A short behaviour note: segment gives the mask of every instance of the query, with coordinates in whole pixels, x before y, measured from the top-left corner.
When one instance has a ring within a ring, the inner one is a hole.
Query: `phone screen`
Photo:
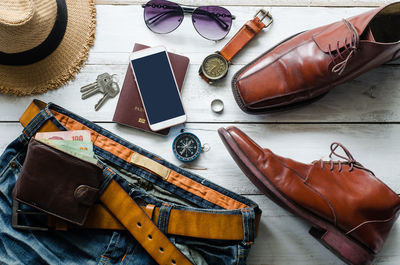
[[[154,124],[177,117],[181,116],[185,114],[174,78],[173,73],[168,60],[166,52],[162,52],[135,59],[131,61],[138,86],[147,115],[148,120],[150,124]]]

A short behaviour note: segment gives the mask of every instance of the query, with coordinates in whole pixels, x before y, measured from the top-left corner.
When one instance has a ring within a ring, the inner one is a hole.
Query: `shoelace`
[[[359,43],[359,36],[357,31],[354,27],[348,20],[344,19],[343,20],[343,21],[347,27],[350,32],[351,36],[351,38],[350,43],[347,43],[347,37],[345,38],[344,45],[345,49],[341,52],[339,46],[339,41],[337,41],[337,45],[336,50],[337,55],[336,58],[339,56],[343,61],[340,62],[334,65],[331,71],[335,73],[338,73],[338,75],[341,75],[345,69],[351,57],[356,53]],[[328,49],[329,47],[329,54],[333,62],[335,63],[335,57],[332,53],[332,48],[330,44],[329,43]],[[348,51],[349,51],[350,49],[350,51],[346,58],[343,57],[342,54]]]
[[[330,148],[331,152],[329,156],[332,159],[333,154],[334,155],[346,161],[339,161],[335,162],[332,160],[330,160],[330,170],[332,171],[336,162],[339,166],[339,172],[343,171],[342,170],[342,164],[346,164],[350,165],[349,170],[349,172],[353,171],[354,168],[357,168],[365,170],[369,172],[373,175],[375,174],[370,170],[361,165],[359,162],[357,162],[347,148],[340,143],[335,142],[331,144]],[[342,147],[341,148],[346,155],[347,157],[340,155],[335,152],[338,147]],[[322,159],[320,161],[321,169],[323,168],[324,162]]]

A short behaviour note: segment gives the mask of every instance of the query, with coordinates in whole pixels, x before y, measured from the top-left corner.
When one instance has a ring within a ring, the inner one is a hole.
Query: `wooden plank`
[[[171,144],[174,136],[178,134],[181,127],[174,128],[168,137],[161,137],[112,123],[99,123],[106,129],[161,156],[174,163],[185,167],[209,180],[236,192],[246,195],[259,204],[263,212],[258,238],[250,253],[248,264],[343,264],[340,260],[322,246],[308,234],[309,225],[274,204],[257,190],[243,174],[231,158],[220,141],[216,131],[221,126],[228,126],[234,123],[246,132],[262,146],[269,147],[276,153],[304,162],[309,162],[320,158],[327,159],[330,142],[335,141],[345,143],[357,160],[374,171],[378,177],[396,191],[400,190],[399,176],[400,165],[397,161],[400,145],[398,139],[400,124],[272,124],[279,123],[376,122],[381,123],[400,122],[399,62],[379,68],[337,88],[321,100],[311,105],[290,111],[259,116],[247,115],[240,111],[233,99],[229,83],[233,74],[250,60],[292,34],[368,10],[368,8],[332,8],[308,6],[377,6],[390,1],[384,0],[357,0],[353,1],[333,0],[228,0],[182,0],[181,3],[200,5],[215,4],[227,6],[237,18],[227,39],[220,42],[210,42],[199,37],[187,17],[181,27],[173,33],[165,35],[152,34],[145,26],[142,19],[142,8],[129,5],[146,2],[135,0],[97,0],[98,16],[97,38],[86,66],[76,79],[64,87],[37,97],[45,101],[53,101],[91,120],[106,122],[111,121],[117,99],[110,100],[99,112],[93,112],[93,106],[100,96],[84,101],[80,100],[79,87],[93,81],[98,74],[106,71],[119,74],[121,84],[126,71],[127,59],[134,42],[156,45],[165,45],[169,50],[189,56],[191,62],[182,98],[190,120],[185,129],[198,135],[203,143],[208,143],[211,147],[210,152],[204,153],[195,163],[181,164],[171,153]],[[260,6],[271,11],[275,20],[274,26],[249,44],[245,51],[236,57],[227,78],[215,87],[207,86],[196,74],[202,59],[209,53],[221,49],[246,20],[253,16]],[[0,94],[0,153],[22,130],[19,124],[6,121],[16,121],[34,97],[16,98]],[[397,222],[382,252],[374,264],[399,264],[400,224]],[[212,114],[208,106],[213,98],[222,98],[225,103],[225,112],[221,115]],[[274,6],[305,6],[301,7],[278,7]],[[250,5],[245,8],[239,5]]]
[[[216,130],[220,125],[212,124],[187,124],[187,130],[196,133],[203,142],[207,142],[211,147],[210,151],[201,155],[198,161],[187,166],[194,172],[224,187],[247,196],[258,204],[263,212],[258,236],[249,256],[248,264],[252,265],[269,264],[289,264],[310,265],[329,264],[334,265],[343,263],[308,234],[310,225],[277,206],[263,195],[255,195],[259,193],[247,179],[229,156],[217,135]],[[400,150],[400,144],[397,140],[400,130],[400,125],[243,125],[239,126],[262,146],[267,146],[277,153],[303,162],[307,162],[321,158],[327,159],[329,143],[333,141],[340,141],[348,147],[356,159],[366,166],[374,170],[377,176],[397,192],[400,190],[399,175],[400,165],[397,161]],[[156,153],[174,163],[179,164],[172,154],[170,149],[171,141],[178,131],[173,131],[170,136],[166,138],[157,136],[113,124],[108,123],[100,125],[126,139]],[[397,222],[382,252],[376,260],[375,264],[398,264],[400,260],[400,255],[397,247],[400,243],[400,223]],[[2,152],[7,144],[17,137],[22,127],[15,123],[0,123],[0,151]]]
[[[309,234],[310,224],[297,217],[295,217],[275,204],[265,196],[261,195],[252,195],[248,197],[256,202],[261,208],[263,212],[259,228],[258,236],[250,252],[247,264],[252,265],[278,265],[285,264],[308,265],[342,265],[344,263],[322,245]],[[400,224],[398,221],[394,226],[381,252],[376,258],[373,264],[380,265],[395,265],[400,263],[400,255],[398,251],[398,246],[400,243]]]
[[[190,122],[268,122],[272,123],[281,122],[395,122],[400,121],[400,108],[398,104],[400,97],[399,83],[400,76],[397,65],[385,66],[372,71],[353,81],[336,88],[323,99],[308,106],[289,111],[257,116],[244,114],[237,106],[230,90],[230,81],[234,73],[246,63],[282,39],[299,31],[326,23],[356,14],[369,9],[358,8],[270,8],[276,19],[275,25],[269,30],[250,43],[248,48],[235,59],[226,79],[214,86],[210,86],[200,79],[197,72],[203,58],[208,54],[220,49],[226,42],[210,42],[198,36],[188,19],[177,32],[165,35],[154,34],[145,27],[142,20],[141,8],[137,6],[108,6],[100,5],[98,9],[98,25],[95,45],[90,54],[88,64],[75,79],[66,86],[36,97],[45,101],[50,101],[66,107],[92,120],[99,121],[111,121],[118,98],[111,99],[98,113],[93,110],[95,103],[99,100],[100,94],[85,101],[80,100],[79,87],[94,81],[97,75],[106,71],[119,75],[121,86],[127,68],[129,52],[135,42],[158,45],[163,44],[171,50],[186,55],[191,59],[191,63],[182,96]],[[13,97],[0,94],[0,105],[3,110],[0,119],[4,121],[16,121],[33,97]],[[240,8],[232,7],[233,11],[239,15],[230,36],[256,11],[257,7]],[[212,113],[209,104],[215,98],[221,98],[225,104],[225,111],[219,115]],[[123,34],[117,29],[124,25]],[[196,39],[196,45],[192,44]]]
[[[140,42],[154,46],[159,45],[163,45],[169,49],[189,56],[193,61],[192,54],[198,54],[198,57],[202,59],[211,52],[220,50],[245,22],[252,18],[260,8],[256,6],[249,6],[245,8],[236,6],[229,7],[230,12],[236,16],[229,33],[225,39],[217,42],[207,40],[203,38],[197,33],[192,24],[190,16],[186,16],[180,26],[174,31],[168,34],[156,34],[150,31],[146,26],[143,19],[143,8],[140,6],[107,6],[101,5],[97,7],[97,27],[95,44],[90,53],[104,53],[109,52],[114,53],[119,52],[130,53],[135,42]],[[241,54],[248,63],[248,58],[254,57],[286,38],[299,32],[333,22],[356,15],[371,9],[362,7],[340,8],[314,7],[271,7],[265,6],[264,9],[271,12],[274,19],[273,25],[266,31],[259,34],[256,39],[251,42]],[[122,62],[126,63],[128,59],[124,57]],[[108,64],[107,60],[100,63],[103,64]]]
[[[256,141],[259,145],[270,149],[280,155],[306,163],[320,159],[328,160],[330,144],[335,141],[343,143],[360,163],[374,171],[376,175],[396,191],[400,191],[400,164],[397,160],[400,152],[400,143],[398,139],[400,124],[388,125],[372,125],[358,124],[354,125],[312,124],[278,125],[246,124],[240,124],[239,127]],[[172,153],[171,146],[173,139],[179,132],[179,128],[174,128],[168,137],[155,135],[112,123],[104,123],[100,125],[127,140],[153,152],[171,162],[187,168],[211,181],[242,194],[259,194],[258,190],[253,186],[236,165],[224,147],[216,131],[219,127],[227,126],[231,124],[186,124],[186,130],[195,133],[200,138],[201,142],[209,144],[211,148],[208,152],[202,153],[199,159],[192,163],[183,163],[176,159]],[[0,147],[1,151],[12,139],[17,137],[21,129],[21,125],[14,123],[0,123]]]
[[[230,87],[230,81],[233,75],[241,66],[233,65],[226,79],[214,86],[209,86],[197,75],[198,65],[191,64],[189,68],[182,95],[189,122],[249,122],[253,123],[322,122],[400,122],[400,75],[399,66],[384,66],[376,69],[354,80],[335,88],[326,96],[320,100],[309,105],[287,111],[272,113],[264,115],[250,115],[241,111],[234,100]],[[102,95],[97,95],[84,101],[80,99],[79,87],[94,81],[97,75],[103,72],[115,73],[119,75],[121,87],[127,66],[123,65],[87,65],[78,77],[67,86],[34,97],[47,102],[52,102],[65,107],[91,120],[98,121],[111,121],[119,97],[109,100],[98,112],[94,112],[94,106]],[[17,121],[20,116],[31,101],[33,97],[15,97],[0,95],[1,121]],[[210,106],[211,100],[218,98],[224,101],[225,107],[223,114],[216,114],[211,111]]]
[[[388,0],[355,0],[351,1],[339,0],[283,0],[276,1],[272,0],[254,0],[250,1],[246,0],[183,0],[177,1],[181,4],[198,6],[211,5],[234,6],[245,6],[243,5],[252,6],[365,6],[379,6],[386,3],[392,2]],[[109,5],[120,5],[143,4],[149,1],[133,0],[96,0],[96,4]]]

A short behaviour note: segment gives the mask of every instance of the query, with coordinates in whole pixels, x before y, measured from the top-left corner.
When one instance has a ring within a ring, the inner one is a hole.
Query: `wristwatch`
[[[207,56],[203,61],[200,67],[199,71],[199,75],[207,82],[211,84],[216,81],[220,80],[226,76],[231,59],[252,39],[264,28],[265,28],[272,24],[273,20],[272,15],[268,12],[261,8],[256,14],[253,19],[246,22],[245,24],[221,50]],[[270,20],[267,24],[262,22],[266,17]]]

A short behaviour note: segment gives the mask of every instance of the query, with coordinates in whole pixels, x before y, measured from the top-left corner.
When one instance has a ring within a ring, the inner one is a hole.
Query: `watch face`
[[[173,151],[176,157],[180,160],[184,162],[189,162],[194,160],[200,155],[201,149],[201,145],[200,141],[197,136],[191,133],[181,133],[181,134],[177,136],[174,140],[173,145]]]
[[[215,53],[210,55],[205,58],[202,64],[202,69],[203,73],[208,79],[213,80],[217,80],[225,76],[227,72],[228,68],[228,64],[226,60],[219,54]]]

